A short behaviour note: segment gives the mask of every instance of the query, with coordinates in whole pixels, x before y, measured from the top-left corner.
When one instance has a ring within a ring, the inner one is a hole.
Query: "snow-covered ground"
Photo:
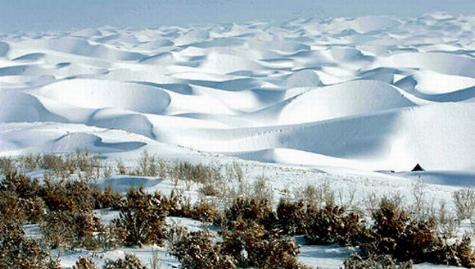
[[[299,19],[282,22],[260,22],[217,24],[204,27],[175,26],[137,29],[105,26],[69,32],[15,33],[0,35],[0,155],[19,155],[32,152],[70,152],[80,148],[99,153],[108,158],[132,161],[145,150],[168,160],[178,159],[220,165],[229,164],[237,160],[251,178],[262,174],[269,178],[276,193],[285,189],[297,189],[326,182],[341,193],[356,192],[359,198],[371,194],[400,193],[410,197],[413,185],[421,179],[427,184],[425,191],[429,201],[450,201],[452,190],[475,183],[475,16],[452,16],[442,12],[419,17],[405,18],[378,16],[321,20]],[[301,261],[337,269],[348,250],[338,248],[303,247]],[[152,181],[148,187],[160,190],[171,189],[166,181]],[[428,171],[408,173],[417,163]],[[71,262],[80,254],[71,253]]]

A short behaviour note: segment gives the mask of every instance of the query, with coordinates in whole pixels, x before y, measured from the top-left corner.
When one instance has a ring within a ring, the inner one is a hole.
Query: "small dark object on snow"
[[[413,171],[426,171],[419,165],[421,164],[417,164],[412,170]]]

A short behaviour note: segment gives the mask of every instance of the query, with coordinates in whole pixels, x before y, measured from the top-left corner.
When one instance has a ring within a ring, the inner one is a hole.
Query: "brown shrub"
[[[127,193],[127,197],[124,204],[121,206],[119,218],[113,221],[116,227],[125,231],[125,238],[123,238],[126,245],[130,246],[134,245],[155,244],[162,245],[166,226],[165,219],[167,215],[167,210],[162,204],[162,198],[159,193],[151,194],[144,193],[143,187],[139,189],[132,189]]]
[[[146,268],[136,256],[132,254],[126,254],[124,259],[118,259],[114,261],[110,260],[106,261],[105,265],[104,265],[103,269],[146,269]]]
[[[60,180],[55,182],[48,178],[45,178],[45,183],[41,191],[41,195],[47,206],[50,210],[55,211],[64,210],[73,211],[92,210],[95,206],[95,202],[93,189],[88,181],[84,180]]]
[[[23,233],[19,231],[18,233],[9,232],[7,236],[0,237],[0,268],[36,269],[56,269],[60,267],[58,261],[51,259],[47,251],[41,247],[38,241],[27,239],[23,236]]]
[[[470,267],[475,267],[475,255],[470,245],[470,238],[466,237],[461,241],[454,244],[449,244],[440,235],[437,229],[437,224],[434,218],[429,218],[421,220],[416,220],[408,214],[405,210],[398,206],[398,202],[393,199],[383,198],[379,206],[373,213],[372,239],[366,243],[361,244],[363,250],[369,253],[389,255],[400,261],[407,261],[411,260],[416,263],[425,262]]]
[[[15,193],[7,191],[0,191],[0,224],[8,225],[9,224],[15,224],[20,225],[24,222],[26,218],[26,213],[22,201]],[[6,231],[0,230],[0,235]]]
[[[122,195],[119,193],[113,190],[110,186],[105,186],[104,191],[100,191],[96,186],[93,191],[93,195],[95,202],[95,209],[99,209],[108,208],[118,209],[120,206]]]
[[[235,221],[239,219],[247,220],[251,220],[264,225],[267,229],[271,229],[276,221],[276,217],[272,209],[272,203],[268,200],[264,200],[245,197],[246,198],[239,198],[234,199],[234,200],[228,209],[226,209],[224,213],[225,217],[224,222],[231,222]]]
[[[190,200],[185,197],[182,192],[179,192],[173,189],[168,197],[162,197],[162,206],[167,210],[169,215],[172,216],[187,217],[191,217],[191,214],[192,208]]]
[[[369,269],[367,268],[376,269],[412,269],[413,267],[412,262],[403,262],[398,264],[391,256],[385,255],[375,256],[373,255],[369,257],[363,258],[357,255],[353,255],[344,261],[344,269]]]
[[[42,198],[38,197],[33,197],[35,198],[27,199],[22,199],[22,208],[23,206],[25,213],[26,211],[26,220],[30,223],[39,223],[44,217],[47,212],[47,209],[45,204]]]
[[[214,245],[212,242],[212,235],[208,232],[203,231],[193,232],[189,232],[183,229],[176,229],[172,232],[171,241],[171,254],[177,257],[181,264],[181,268],[194,269],[199,269],[206,268],[213,269],[230,268],[228,269],[236,268],[235,260],[230,256],[221,253],[219,245]]]
[[[297,256],[299,252],[298,246],[291,238],[283,236],[279,233],[275,231],[267,231],[264,226],[253,221],[245,221],[241,219],[233,222],[231,226],[226,230],[221,232],[223,238],[222,247],[222,252],[233,257],[237,262],[237,266],[242,267],[273,268],[305,268],[297,262]]]
[[[51,170],[56,174],[64,177],[74,173],[77,171],[81,171],[85,172],[87,176],[92,176],[97,169],[101,166],[100,160],[90,153],[86,151],[81,151],[79,150],[74,153],[67,154],[63,155],[53,154],[46,154],[40,155],[38,162],[39,162],[39,167],[46,170]]]
[[[36,197],[39,193],[41,188],[37,179],[33,180],[23,175],[19,174],[15,172],[16,173],[11,173],[6,175],[4,179],[0,183],[0,190],[16,193],[18,197],[27,199]]]
[[[207,183],[205,184],[199,188],[198,192],[206,196],[217,196],[221,193],[220,192],[217,187],[215,183]]]
[[[326,206],[320,209],[311,209],[307,210],[308,218],[305,229],[305,236],[308,241],[314,244],[332,244],[337,243],[341,245],[353,245],[357,243],[364,242],[367,235],[363,220],[358,213],[348,212],[345,208],[336,206]]]
[[[281,199],[277,207],[276,214],[277,212],[278,224],[279,228],[286,234],[290,235],[301,234],[305,233],[305,227],[307,218],[307,214],[306,207],[303,201],[292,202],[287,199]]]
[[[97,269],[97,267],[91,258],[87,257],[80,257],[76,262],[74,266],[73,265],[73,269]]]
[[[203,200],[195,204],[191,210],[190,217],[201,221],[204,222],[212,223],[217,221],[219,217],[219,211],[217,207],[208,201],[207,200]]]
[[[96,249],[99,245],[96,239],[96,233],[101,230],[101,224],[98,218],[91,213],[93,212],[81,212],[59,211],[51,211],[46,216],[40,226],[45,242],[53,248],[66,248],[68,249],[76,247],[83,247],[87,249]]]
[[[195,165],[188,162],[179,162],[173,167],[172,172],[172,177],[173,177],[179,180],[189,181],[204,184],[211,182],[218,182],[222,181],[222,176],[219,169],[207,166],[200,164]]]

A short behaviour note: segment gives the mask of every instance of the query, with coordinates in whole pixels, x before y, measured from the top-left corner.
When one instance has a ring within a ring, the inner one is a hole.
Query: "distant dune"
[[[168,151],[181,151],[185,148],[268,162],[336,166],[370,170],[409,170],[418,163],[427,170],[475,170],[475,17],[437,13],[414,18],[375,16],[327,19],[298,19],[280,23],[249,22],[189,27],[167,27],[134,29],[105,26],[69,32],[50,32],[42,34],[5,34],[0,36],[0,154],[15,154],[27,152],[65,152],[84,147],[96,152],[136,152],[152,145],[166,145]]]

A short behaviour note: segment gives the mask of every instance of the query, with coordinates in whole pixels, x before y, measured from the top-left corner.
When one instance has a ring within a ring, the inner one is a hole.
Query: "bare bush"
[[[17,168],[16,167],[13,159],[6,157],[0,157],[0,174],[6,175],[17,172]]]
[[[453,195],[453,201],[456,208],[456,212],[459,220],[470,219],[473,217],[475,209],[475,190],[474,190],[470,188],[465,188],[467,189],[462,189],[454,192]]]

